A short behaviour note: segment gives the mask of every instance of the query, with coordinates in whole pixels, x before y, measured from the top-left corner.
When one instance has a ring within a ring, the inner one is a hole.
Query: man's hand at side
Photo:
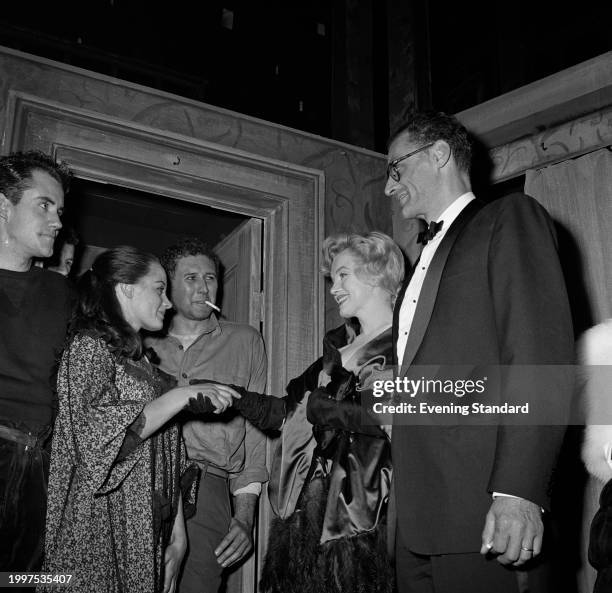
[[[519,566],[536,556],[541,552],[543,534],[544,529],[541,516],[541,510],[539,506],[525,499],[505,496],[498,496],[494,500],[487,514],[484,529],[482,535],[482,545],[480,553],[485,554],[489,553],[498,555],[497,559],[501,564]]]
[[[219,564],[225,568],[230,566],[243,559],[253,549],[252,532],[254,516],[258,495],[245,493],[235,496],[234,501],[235,512],[230,522],[228,532],[215,550],[215,555]]]

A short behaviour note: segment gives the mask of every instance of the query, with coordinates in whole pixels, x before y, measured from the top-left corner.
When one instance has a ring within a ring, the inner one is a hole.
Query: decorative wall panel
[[[383,195],[385,162],[384,155],[343,144],[201,103],[8,49],[0,47],[0,130],[4,130],[9,90],[30,94],[60,103],[165,131],[234,148],[264,157],[320,170],[325,177],[324,235],[346,230],[365,231],[377,229],[391,234],[391,218],[387,200]],[[326,328],[338,323],[335,304],[326,296]]]

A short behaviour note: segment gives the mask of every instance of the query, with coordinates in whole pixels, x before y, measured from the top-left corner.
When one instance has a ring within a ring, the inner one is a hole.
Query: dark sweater
[[[52,423],[54,406],[55,378],[58,360],[63,347],[70,311],[71,295],[69,285],[62,275],[33,266],[28,272],[0,270],[0,423],[7,420],[22,429],[40,430]]]

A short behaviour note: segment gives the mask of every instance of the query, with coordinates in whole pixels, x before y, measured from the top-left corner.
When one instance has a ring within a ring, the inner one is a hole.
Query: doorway
[[[76,178],[73,182],[65,201],[63,224],[75,230],[79,241],[72,277],[76,278],[91,266],[96,256],[104,250],[119,245],[131,245],[159,256],[164,249],[183,237],[196,237],[211,247],[220,258],[221,268],[218,302],[224,318],[230,321],[249,324],[259,331],[263,331],[261,311],[263,222],[259,219],[210,207],[203,204],[186,202],[124,187]]]
[[[168,198],[201,205],[262,221],[261,257],[263,278],[261,301],[262,332],[268,355],[268,393],[282,394],[289,379],[299,374],[320,354],[323,329],[323,282],[319,272],[319,249],[323,238],[324,188],[323,172],[158,129],[118,118],[15,91],[10,91],[6,111],[5,133],[2,139],[2,151],[6,153],[19,150],[40,149],[69,164],[78,179],[145,192],[162,201]],[[259,546],[253,565],[260,566],[265,550],[271,511],[264,494],[260,506]],[[254,591],[258,576],[254,567],[252,575],[245,577],[243,592]]]
[[[249,324],[261,331],[261,259],[262,220],[220,210],[201,204],[187,202],[115,185],[77,178],[73,180],[70,191],[66,197],[63,223],[72,227],[79,237],[78,254],[73,277],[77,277],[91,266],[98,254],[117,245],[131,245],[159,256],[163,250],[185,236],[196,237],[208,244],[219,256],[221,264],[220,285],[217,303],[222,309],[221,316],[226,320]],[[254,590],[247,585],[255,579],[254,559],[228,574],[226,593],[246,593]]]

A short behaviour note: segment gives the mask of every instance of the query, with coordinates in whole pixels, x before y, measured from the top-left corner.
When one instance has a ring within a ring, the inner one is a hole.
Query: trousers
[[[228,482],[225,478],[206,472],[202,477],[198,489],[196,513],[186,524],[189,545],[179,586],[179,593],[217,593],[221,586],[223,578],[223,568],[218,563],[214,554],[215,549],[227,533],[231,519],[231,506]]]
[[[47,489],[50,457],[49,450],[48,429],[38,434],[29,434],[8,423],[2,423],[0,427],[0,571],[39,571],[42,565],[44,544],[44,532],[46,517]]]

